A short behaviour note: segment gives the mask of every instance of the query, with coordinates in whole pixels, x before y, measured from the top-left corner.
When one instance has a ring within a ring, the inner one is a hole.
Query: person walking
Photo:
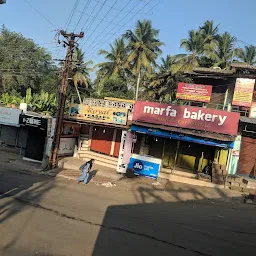
[[[85,184],[87,184],[89,176],[89,174],[95,160],[93,159],[92,159],[88,161],[87,162],[80,166],[79,170],[81,170],[81,175],[77,178],[79,184],[82,180],[84,183]]]

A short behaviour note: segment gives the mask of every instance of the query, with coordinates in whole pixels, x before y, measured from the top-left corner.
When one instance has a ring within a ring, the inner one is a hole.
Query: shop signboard
[[[19,124],[22,126],[28,126],[37,128],[43,130],[47,130],[48,126],[48,124],[47,123],[48,119],[40,117],[34,116],[24,115],[20,115],[19,120]]]
[[[133,121],[165,125],[198,130],[213,132],[224,134],[233,135],[237,135],[238,125],[240,115],[239,113],[195,107],[164,104],[152,102],[148,102],[136,101],[133,116]]]
[[[248,107],[252,106],[251,105],[252,100],[253,96],[255,81],[255,79],[239,78],[237,78],[236,81],[235,89],[233,98],[232,105]]]
[[[133,169],[135,175],[138,175],[152,178],[156,179],[161,168],[162,162],[162,160],[157,158],[155,158],[148,156],[143,156],[135,154],[132,154],[128,167],[129,169]]]
[[[80,104],[70,104],[69,117],[77,120],[92,121],[104,123],[109,123],[122,125],[126,125],[127,121],[127,115],[128,109],[124,108],[111,108],[96,106],[91,106]]]
[[[0,124],[12,126],[19,126],[19,117],[21,113],[21,111],[20,109],[16,109],[10,108],[0,107]]]
[[[181,82],[179,82],[178,85],[176,96],[177,99],[181,99],[193,101],[206,102],[210,102],[212,90],[212,85],[192,84]]]

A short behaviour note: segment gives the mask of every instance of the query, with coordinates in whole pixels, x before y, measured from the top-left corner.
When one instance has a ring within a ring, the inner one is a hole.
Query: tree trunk
[[[79,87],[75,86],[76,90],[79,100],[80,104],[82,104],[82,102],[80,94],[78,90],[78,88]]]
[[[139,87],[140,81],[141,72],[140,70],[138,76],[137,81],[136,92],[135,96],[135,100],[138,100]]]

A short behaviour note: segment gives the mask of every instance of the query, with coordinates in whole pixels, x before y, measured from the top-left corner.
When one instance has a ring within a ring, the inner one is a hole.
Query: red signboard
[[[133,121],[139,121],[149,123],[159,124],[168,126],[172,126],[199,130],[219,133],[233,135],[237,134],[239,118],[240,118],[240,114],[238,113],[203,108],[184,106],[180,106],[148,102],[136,101],[133,116]]]
[[[211,95],[212,91],[212,86],[208,85],[194,84],[190,84],[182,82],[179,82],[177,91],[176,96],[177,99],[181,99],[194,101],[205,102],[210,102]]]

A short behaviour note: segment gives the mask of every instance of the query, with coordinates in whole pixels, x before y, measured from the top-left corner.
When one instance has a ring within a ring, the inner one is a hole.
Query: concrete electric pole
[[[59,33],[66,39],[62,42],[65,44],[63,45],[68,47],[63,69],[62,76],[61,86],[59,92],[59,101],[57,113],[56,120],[55,130],[52,143],[52,146],[49,158],[48,166],[51,168],[55,168],[57,164],[58,153],[60,142],[61,135],[62,131],[63,122],[65,107],[67,91],[68,83],[72,61],[74,51],[77,46],[77,42],[75,42],[76,37],[77,38],[83,38],[84,34],[82,31],[80,34],[73,34],[75,33],[68,34],[64,31],[63,30]]]

